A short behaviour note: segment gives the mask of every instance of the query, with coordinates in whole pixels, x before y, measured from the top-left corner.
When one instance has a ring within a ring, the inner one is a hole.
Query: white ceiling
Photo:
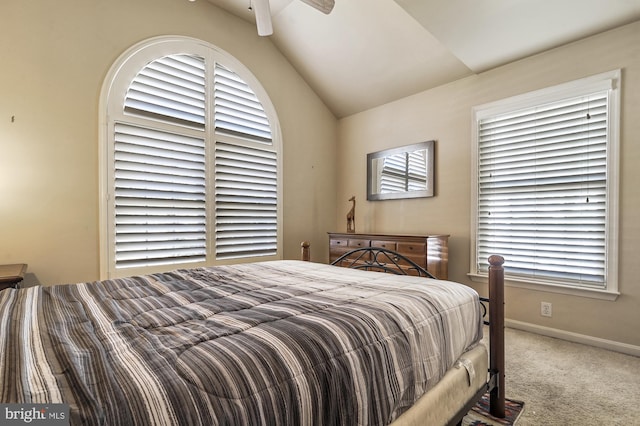
[[[270,38],[337,117],[344,117],[476,73],[591,35],[640,19],[640,0],[337,0],[332,12],[328,16],[298,0],[270,0],[274,33]],[[212,3],[250,22],[255,22],[253,12],[249,10],[250,0],[207,0]]]

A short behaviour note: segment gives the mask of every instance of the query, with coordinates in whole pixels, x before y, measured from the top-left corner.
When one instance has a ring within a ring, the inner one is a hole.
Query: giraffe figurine
[[[356,206],[355,196],[352,196],[349,200],[350,202],[351,200],[353,204],[351,208],[347,214],[347,233],[355,233],[355,204]]]

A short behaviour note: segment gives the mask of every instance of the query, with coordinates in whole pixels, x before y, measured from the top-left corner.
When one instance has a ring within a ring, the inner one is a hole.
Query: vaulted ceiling
[[[272,41],[328,106],[337,117],[343,117],[544,51],[640,19],[640,0],[337,0],[332,12],[327,16],[299,0],[270,0],[273,29]],[[253,12],[249,8],[252,0],[207,0],[249,22],[255,23]]]

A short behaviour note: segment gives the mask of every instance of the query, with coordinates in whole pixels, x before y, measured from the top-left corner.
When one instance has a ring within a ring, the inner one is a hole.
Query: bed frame
[[[483,309],[484,324],[489,325],[489,364],[488,379],[485,386],[480,389],[457,413],[450,424],[460,424],[464,416],[481,398],[486,392],[490,392],[490,415],[499,418],[505,418],[504,331],[504,260],[501,256],[493,255],[488,258],[489,265],[489,298],[479,298]],[[387,249],[376,247],[366,247],[349,251],[338,258],[331,264],[344,267],[397,274],[414,275],[430,278],[436,278],[423,268],[403,255]],[[310,261],[310,246],[309,242],[302,242],[301,260]]]

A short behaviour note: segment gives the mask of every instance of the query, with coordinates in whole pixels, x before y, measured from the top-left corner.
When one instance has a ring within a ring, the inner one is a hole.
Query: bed
[[[495,392],[501,373],[487,363],[486,349],[480,344],[483,328],[483,310],[477,292],[457,283],[344,268],[305,261],[287,260],[190,269],[88,283],[0,291],[0,404],[66,404],[70,409],[70,424],[87,425],[365,425],[456,424],[464,413],[491,385],[496,396],[498,411],[500,394]],[[499,288],[501,262],[495,261],[491,278]],[[501,303],[489,309],[489,315],[498,314]]]

